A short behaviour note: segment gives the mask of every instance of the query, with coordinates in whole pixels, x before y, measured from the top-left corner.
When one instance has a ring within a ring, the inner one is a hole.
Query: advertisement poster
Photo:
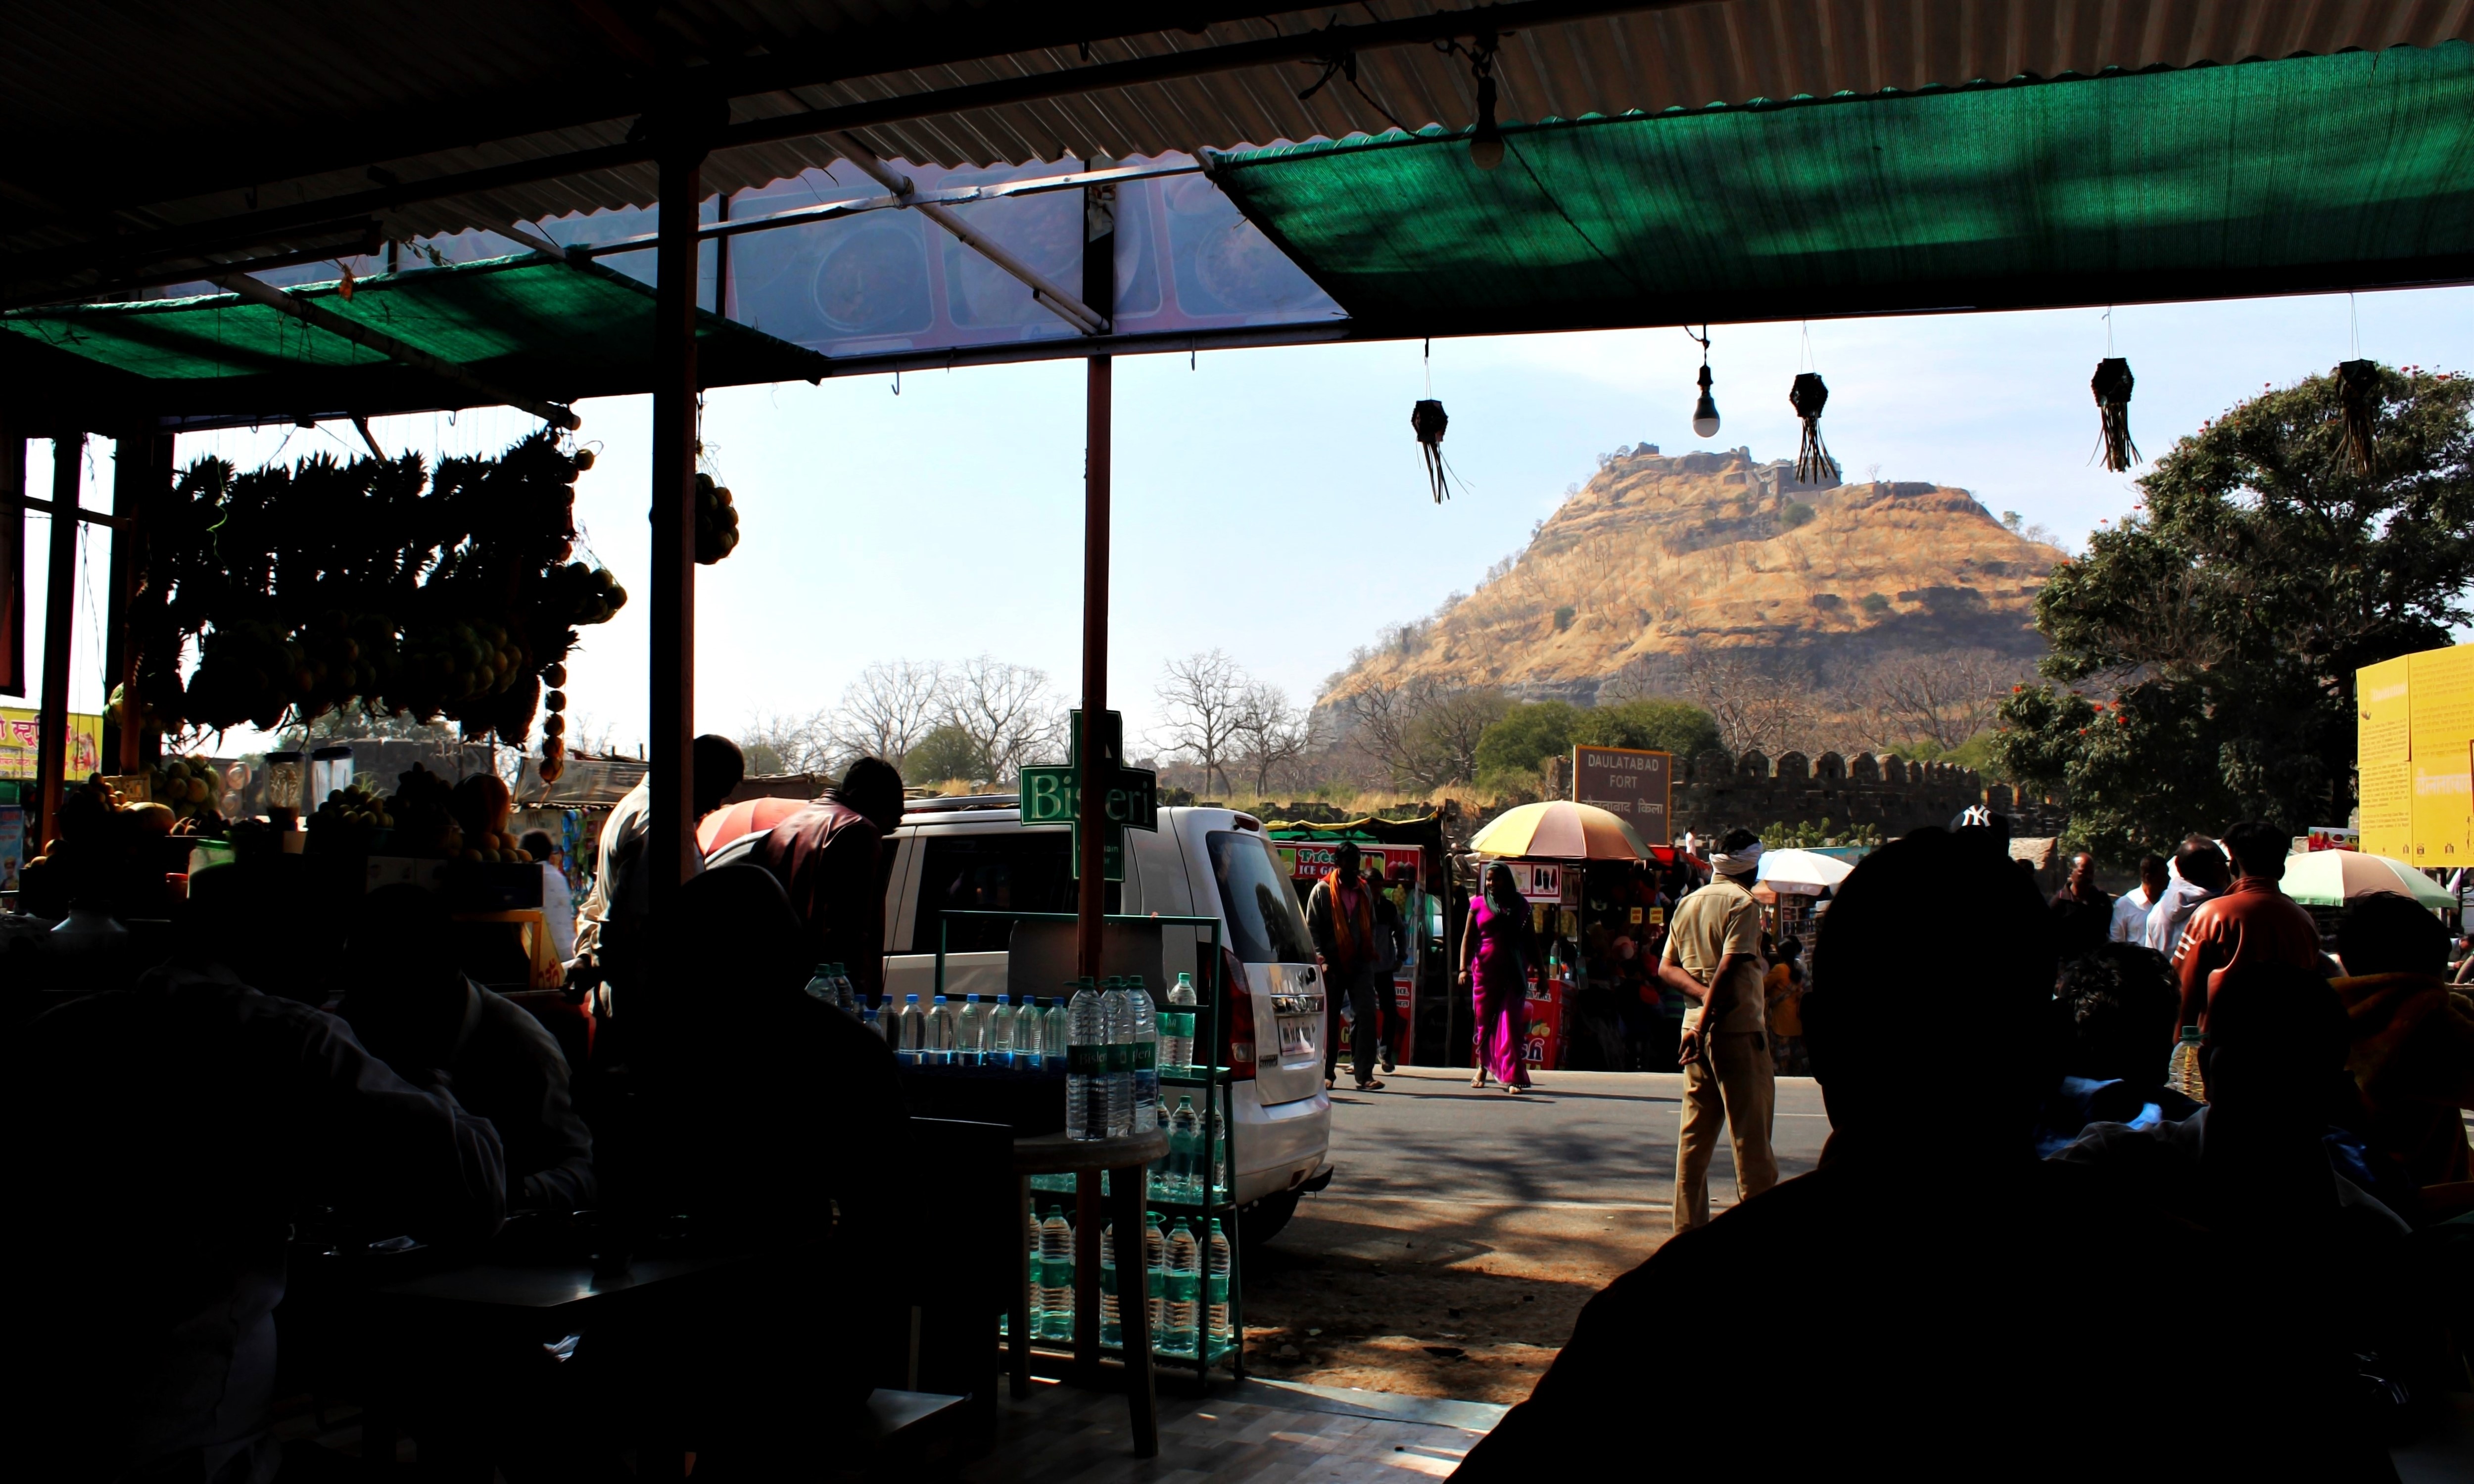
[[[0,892],[13,892],[19,890],[22,860],[24,852],[24,810],[17,804],[0,805]]]
[[[40,730],[36,710],[0,706],[0,778],[33,779],[36,777]],[[71,712],[68,719],[68,748],[65,776],[70,782],[80,781],[101,768],[103,719],[100,714]]]
[[[1310,883],[1336,870],[1339,842],[1293,841],[1273,841],[1273,847],[1292,879]],[[1388,879],[1395,866],[1413,872],[1419,871],[1421,850],[1419,847],[1359,842],[1361,878],[1371,876]]]
[[[1531,984],[1522,1011],[1523,1024],[1521,1061],[1532,1070],[1551,1070],[1559,1064],[1564,986],[1560,982],[1548,980]]]

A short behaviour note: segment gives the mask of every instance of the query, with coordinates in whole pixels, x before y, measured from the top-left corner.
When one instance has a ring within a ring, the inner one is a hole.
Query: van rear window
[[[1074,912],[1078,910],[1078,883],[1071,874],[1070,836],[1064,829],[925,835],[919,901],[910,941],[911,953],[935,953],[944,911]],[[946,944],[948,952],[1004,951],[1009,946],[1011,923],[1003,920],[960,918],[954,921]],[[1121,910],[1122,885],[1108,882],[1104,895],[1108,913]]]
[[[1313,964],[1314,952],[1297,898],[1279,866],[1279,860],[1262,835],[1245,832],[1216,831],[1205,838],[1223,910],[1230,930],[1229,945],[1244,964]]]

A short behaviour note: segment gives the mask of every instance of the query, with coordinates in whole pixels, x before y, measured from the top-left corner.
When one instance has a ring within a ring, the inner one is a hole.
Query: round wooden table
[[[1017,1209],[1029,1209],[1031,1176],[1072,1173],[1078,1176],[1074,1352],[1077,1372],[1088,1381],[1100,1374],[1099,1322],[1101,1233],[1114,1221],[1122,1349],[1136,1457],[1150,1458],[1158,1451],[1155,1386],[1149,1331],[1144,1225],[1149,1163],[1165,1157],[1169,1143],[1164,1128],[1119,1138],[1073,1140],[1061,1133],[1016,1138],[1013,1162],[1020,1185]],[[1029,1243],[1016,1242],[1019,1272],[1008,1316],[1008,1357],[1013,1396],[1026,1397],[1030,1385]],[[1109,1175],[1105,1210],[1100,1191],[1103,1171]]]

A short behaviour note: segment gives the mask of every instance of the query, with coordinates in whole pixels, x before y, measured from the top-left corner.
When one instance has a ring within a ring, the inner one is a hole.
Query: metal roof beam
[[[580,418],[569,408],[497,387],[461,365],[450,362],[247,275],[233,273],[210,279],[241,297],[276,310],[467,390],[490,404],[512,406],[531,414],[557,428],[570,432],[580,427]]]
[[[716,151],[1290,62],[1322,60],[1347,55],[1612,15],[1681,8],[1707,0],[1509,0],[1505,2],[1361,25],[1338,24],[1259,39],[1046,72],[1033,72],[951,88],[901,95],[722,126],[704,141]],[[150,252],[159,257],[199,250],[184,244],[207,232],[253,247],[310,222],[345,215],[380,214],[410,204],[647,162],[656,155],[656,141],[648,131],[626,141],[253,212],[136,236],[27,252],[0,265],[10,278],[85,270],[98,255]],[[792,85],[776,79],[764,92]],[[819,75],[802,86],[832,81]]]

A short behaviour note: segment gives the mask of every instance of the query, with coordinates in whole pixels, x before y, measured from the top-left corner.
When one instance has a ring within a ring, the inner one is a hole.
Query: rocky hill
[[[1528,548],[1477,590],[1419,623],[1395,627],[1339,678],[1325,699],[1419,679],[1587,700],[1618,674],[1641,690],[1681,690],[1686,654],[1727,650],[1814,674],[1847,674],[1887,655],[1966,649],[2025,658],[2044,649],[2030,623],[2031,600],[2062,551],[2011,532],[1965,491],[1920,483],[1806,486],[1794,481],[1792,461],[1756,463],[1748,449],[1667,456],[1649,444],[1619,453],[1538,529]]]

